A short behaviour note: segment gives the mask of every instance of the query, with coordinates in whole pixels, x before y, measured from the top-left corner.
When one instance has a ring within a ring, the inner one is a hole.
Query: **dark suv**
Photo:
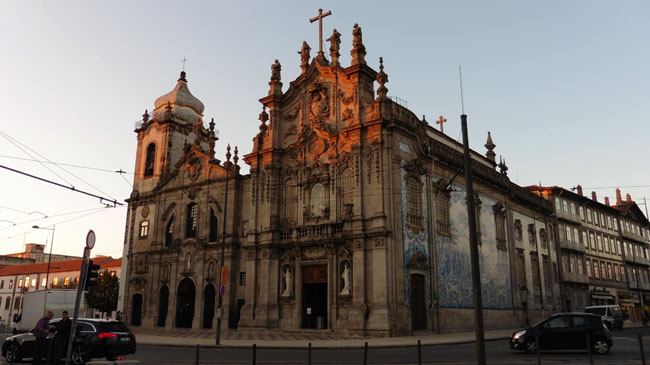
[[[511,348],[517,350],[523,350],[529,353],[537,352],[536,337],[539,336],[539,340],[540,350],[587,349],[587,340],[586,335],[589,334],[592,351],[599,354],[607,354],[613,344],[610,332],[607,327],[603,324],[601,317],[596,315],[585,313],[561,313],[552,316],[528,328],[514,332],[511,338],[510,343]]]
[[[76,365],[81,365],[95,358],[105,358],[110,361],[116,360],[117,356],[132,354],[136,352],[136,345],[135,336],[122,322],[99,319],[78,319],[76,335],[72,351],[71,362]],[[5,341],[2,346],[2,354],[9,363],[20,361],[25,358],[33,358],[36,342],[32,333],[28,332],[9,337]],[[47,346],[52,343],[60,319],[52,319],[50,323],[50,333],[47,339]]]

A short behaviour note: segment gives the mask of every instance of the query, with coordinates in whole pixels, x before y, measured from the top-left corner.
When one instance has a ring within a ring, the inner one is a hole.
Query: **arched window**
[[[146,155],[146,159],[144,176],[152,176],[154,173],[154,169],[155,153],[156,147],[154,143],[150,143],[147,148]]]
[[[140,230],[139,237],[142,238],[146,238],[148,235],[149,226],[149,222],[147,221],[142,221],[140,224]]]
[[[185,238],[192,238],[196,237],[196,234],[198,222],[198,207],[196,203],[191,203],[187,205],[186,228],[186,233]]]
[[[353,204],[354,177],[353,169],[347,168],[341,173],[341,185],[343,204]]]
[[[21,297],[19,296],[18,295],[15,299],[14,306],[14,310],[19,310],[20,308],[21,301]]]
[[[312,217],[322,217],[325,213],[325,206],[326,208],[325,199],[325,191],[323,185],[318,183],[312,187],[311,192],[311,202],[310,209]]]
[[[295,190],[296,188],[294,183],[290,180],[287,180],[283,186],[282,195],[282,199],[281,203],[282,207],[282,217],[286,223],[290,223],[295,221],[295,212],[296,208],[297,196]]]
[[[170,246],[173,240],[174,222],[174,216],[172,216],[169,220],[166,226],[165,231],[165,246]]]
[[[406,210],[407,224],[413,229],[419,230],[423,228],[423,216],[422,205],[421,184],[417,177],[411,176],[406,177]]]
[[[218,223],[217,218],[215,212],[213,208],[210,208],[210,212],[209,233],[209,242],[216,242],[218,238]]]

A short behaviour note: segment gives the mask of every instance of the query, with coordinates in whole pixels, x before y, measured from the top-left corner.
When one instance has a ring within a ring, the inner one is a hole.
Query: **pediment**
[[[204,152],[192,146],[185,153],[174,166],[174,170],[162,179],[154,191],[158,191],[170,188],[180,187],[202,182],[214,177],[225,175],[226,170],[222,166],[209,164],[210,156]]]

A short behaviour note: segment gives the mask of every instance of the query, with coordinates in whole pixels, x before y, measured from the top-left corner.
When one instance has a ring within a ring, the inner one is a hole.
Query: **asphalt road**
[[[195,364],[196,348],[161,346],[148,346],[140,345],[136,354],[128,357],[124,364],[143,364],[152,365]],[[613,332],[614,345],[609,354],[604,356],[593,355],[594,364],[642,364],[637,337],[638,329],[628,329],[626,330]],[[422,346],[421,356],[423,364],[476,364],[475,344],[463,344],[461,345],[431,346]],[[507,340],[486,342],[486,349],[488,364],[537,364],[536,356],[510,350]],[[367,364],[418,364],[417,346],[407,348],[369,348]],[[199,356],[200,364],[252,364],[253,354],[251,349],[227,349],[201,348]],[[363,364],[364,349],[347,349],[343,350],[329,349],[312,349],[311,359],[313,364]],[[274,349],[256,349],[256,364],[308,364],[308,349],[300,350]],[[542,364],[589,364],[589,354],[585,351],[557,351],[553,352],[542,352]],[[650,363],[650,329],[643,329],[644,345]],[[0,364],[8,364],[4,360]]]

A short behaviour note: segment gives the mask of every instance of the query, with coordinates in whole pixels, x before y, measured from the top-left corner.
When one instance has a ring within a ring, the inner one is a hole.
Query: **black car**
[[[511,348],[517,350],[523,350],[529,353],[533,353],[537,352],[536,336],[539,336],[539,340],[540,350],[587,349],[587,341],[586,334],[590,335],[591,350],[598,354],[607,354],[613,345],[610,330],[604,325],[600,316],[587,313],[561,313],[552,316],[528,328],[514,332],[511,338],[510,343]]]
[[[76,335],[72,350],[71,362],[76,365],[82,365],[94,358],[105,358],[110,361],[116,360],[117,356],[132,354],[136,352],[136,345],[135,336],[122,322],[99,319],[78,319]],[[2,346],[2,355],[10,363],[20,361],[25,358],[33,358],[36,342],[32,332],[12,336],[6,339]],[[52,319],[50,323],[50,333],[47,339],[48,346],[53,340],[60,319]]]

